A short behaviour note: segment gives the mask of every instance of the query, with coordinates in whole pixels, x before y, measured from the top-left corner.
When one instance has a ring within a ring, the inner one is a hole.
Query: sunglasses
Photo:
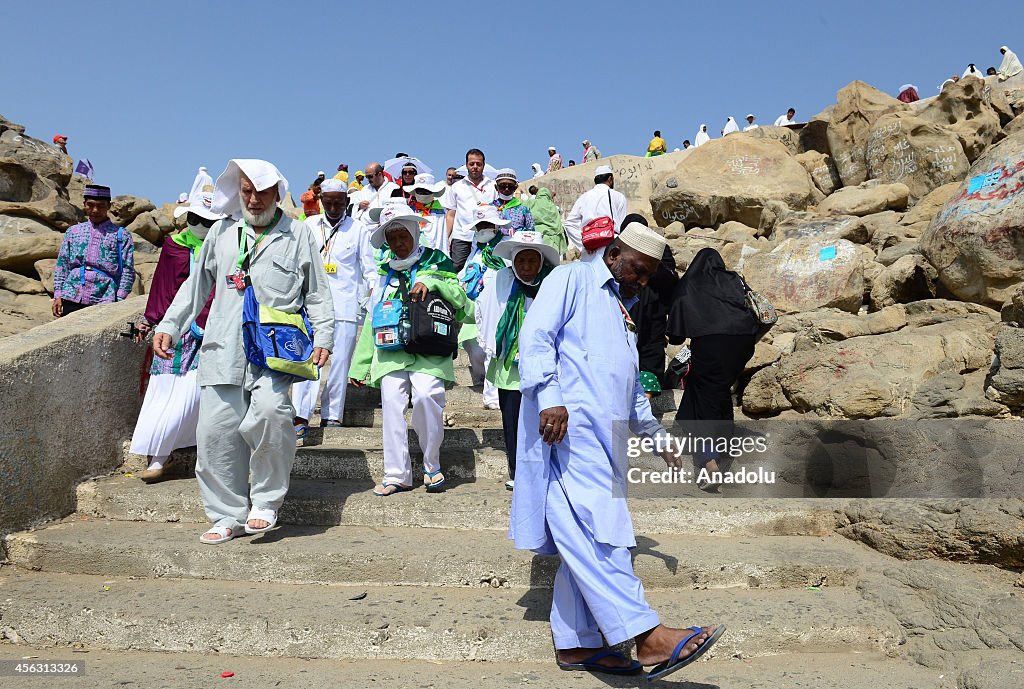
[[[513,183],[509,183],[507,184],[500,184],[496,185],[496,188],[502,191],[511,191],[516,189],[517,185]]]
[[[187,218],[187,222],[190,224],[199,224],[207,228],[211,228],[216,221],[214,220],[205,218],[195,213],[189,212]]]

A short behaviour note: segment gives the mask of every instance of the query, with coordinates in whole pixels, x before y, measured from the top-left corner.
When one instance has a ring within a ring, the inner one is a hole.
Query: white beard
[[[276,205],[269,208],[261,214],[254,214],[243,207],[242,212],[244,221],[251,227],[263,227],[269,225],[278,209]]]

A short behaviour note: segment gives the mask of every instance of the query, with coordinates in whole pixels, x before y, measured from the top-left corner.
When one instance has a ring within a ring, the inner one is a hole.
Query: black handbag
[[[412,301],[409,297],[408,289],[405,277],[399,274],[399,283],[403,301],[406,305],[409,326],[407,339],[404,345],[405,351],[412,354],[453,357],[458,349],[459,322],[456,317],[456,308],[435,292],[429,292],[421,301]]]

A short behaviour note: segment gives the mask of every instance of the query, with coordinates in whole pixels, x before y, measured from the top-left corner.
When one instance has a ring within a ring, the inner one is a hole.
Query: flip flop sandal
[[[675,648],[668,661],[655,666],[646,676],[649,681],[667,676],[685,667],[695,661],[709,649],[724,633],[726,629],[725,625],[718,625],[715,631],[692,653],[679,661],[679,656],[692,638],[703,632],[702,628],[694,626],[688,629],[694,632],[683,639]]]
[[[343,422],[336,420],[327,420],[321,422],[321,428],[339,428],[343,427]]]
[[[413,490],[413,486],[403,486],[399,484],[391,483],[382,484],[382,488],[388,492],[379,492],[376,488],[372,491],[374,495],[380,497],[387,497],[402,492],[407,492]]]
[[[605,665],[598,662],[603,659],[611,657],[623,660],[629,660],[625,655],[609,650],[602,650],[578,663],[558,663],[559,668],[566,671],[579,671],[598,672],[616,675],[633,675],[642,671],[642,665],[636,661],[631,661],[631,665],[620,667]]]
[[[244,528],[247,534],[259,534],[267,532],[275,528],[277,521],[277,515],[276,511],[264,509],[252,508],[248,515],[246,524]],[[269,522],[266,527],[259,528],[249,527],[248,521],[259,520]]]
[[[309,429],[307,424],[294,424],[294,427],[297,441],[305,440],[308,434]]]
[[[242,528],[234,529],[224,526],[214,526],[209,529],[199,537],[201,543],[209,545],[218,545],[234,539],[235,537],[240,536],[243,532]],[[214,533],[220,537],[215,540],[208,540],[201,537],[209,533]]]
[[[444,487],[446,480],[442,472],[440,470],[430,473],[424,472],[424,484],[427,492],[439,492]],[[438,476],[442,477],[437,481],[433,481],[433,479]]]

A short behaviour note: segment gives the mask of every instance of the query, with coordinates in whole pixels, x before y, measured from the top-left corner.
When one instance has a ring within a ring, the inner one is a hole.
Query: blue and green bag
[[[243,336],[245,353],[248,361],[257,367],[290,376],[296,381],[319,379],[319,367],[312,361],[313,351],[313,330],[304,308],[296,315],[262,305],[258,302],[253,288],[250,284],[244,291],[243,314]]]

